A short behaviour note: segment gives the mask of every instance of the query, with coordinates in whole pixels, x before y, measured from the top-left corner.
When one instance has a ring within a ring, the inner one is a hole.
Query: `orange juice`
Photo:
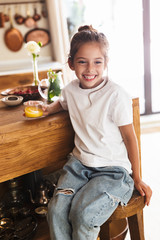
[[[28,117],[33,118],[40,117],[44,114],[43,113],[42,109],[36,106],[26,106],[24,112],[25,112],[25,116]]]
[[[43,116],[43,112],[42,108],[43,102],[41,101],[36,101],[32,100],[30,101],[24,102],[24,112],[26,117],[33,118],[37,118]]]

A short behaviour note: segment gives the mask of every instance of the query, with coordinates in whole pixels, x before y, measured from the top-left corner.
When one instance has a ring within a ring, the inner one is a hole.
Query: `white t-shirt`
[[[71,82],[62,89],[62,98],[59,100],[64,110],[68,110],[75,133],[75,147],[73,150],[72,154],[81,161],[83,165],[90,167],[120,166],[124,167],[131,173],[131,165],[128,156],[127,151],[120,132],[119,126],[127,125],[133,123],[132,108],[132,99],[120,86],[109,80],[104,79],[102,83],[96,87],[91,89],[81,89],[79,80],[78,79]]]

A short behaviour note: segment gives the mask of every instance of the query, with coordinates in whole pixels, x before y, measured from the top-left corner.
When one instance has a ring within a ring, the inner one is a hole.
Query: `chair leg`
[[[99,235],[100,239],[101,240],[110,240],[109,224],[109,223],[107,220],[102,226],[101,226]]]
[[[144,236],[144,232],[143,217],[143,211],[140,211],[140,212],[135,215],[134,215],[130,217],[128,217],[129,230],[130,232],[131,240],[145,240]]]

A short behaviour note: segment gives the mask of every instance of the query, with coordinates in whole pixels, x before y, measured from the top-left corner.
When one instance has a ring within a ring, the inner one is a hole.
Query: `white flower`
[[[36,55],[40,52],[40,48],[39,44],[34,41],[29,41],[29,42],[25,44],[25,48],[27,49],[29,55],[33,54],[37,54]]]

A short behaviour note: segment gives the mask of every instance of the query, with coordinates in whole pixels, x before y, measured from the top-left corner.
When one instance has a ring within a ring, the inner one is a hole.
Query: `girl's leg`
[[[47,218],[48,220],[50,231],[50,236],[52,240],[60,240],[62,239],[67,240],[71,240],[72,238],[72,228],[69,221],[68,217],[72,200],[77,191],[85,184],[88,182],[88,178],[86,176],[86,172],[83,166],[79,161],[74,158],[71,158],[63,168],[63,172],[58,182],[56,190],[53,197],[49,203],[48,208],[48,214]]]
[[[72,235],[72,240],[96,240],[101,226],[112,214],[115,210],[120,202],[126,204],[129,200],[132,194],[133,190],[133,181],[126,171],[121,171],[120,168],[116,168],[116,173],[113,167],[107,172],[100,172],[101,176],[95,176],[98,174],[92,174],[92,179],[84,186],[78,191],[72,202],[70,214],[70,222],[71,220],[73,230]]]

